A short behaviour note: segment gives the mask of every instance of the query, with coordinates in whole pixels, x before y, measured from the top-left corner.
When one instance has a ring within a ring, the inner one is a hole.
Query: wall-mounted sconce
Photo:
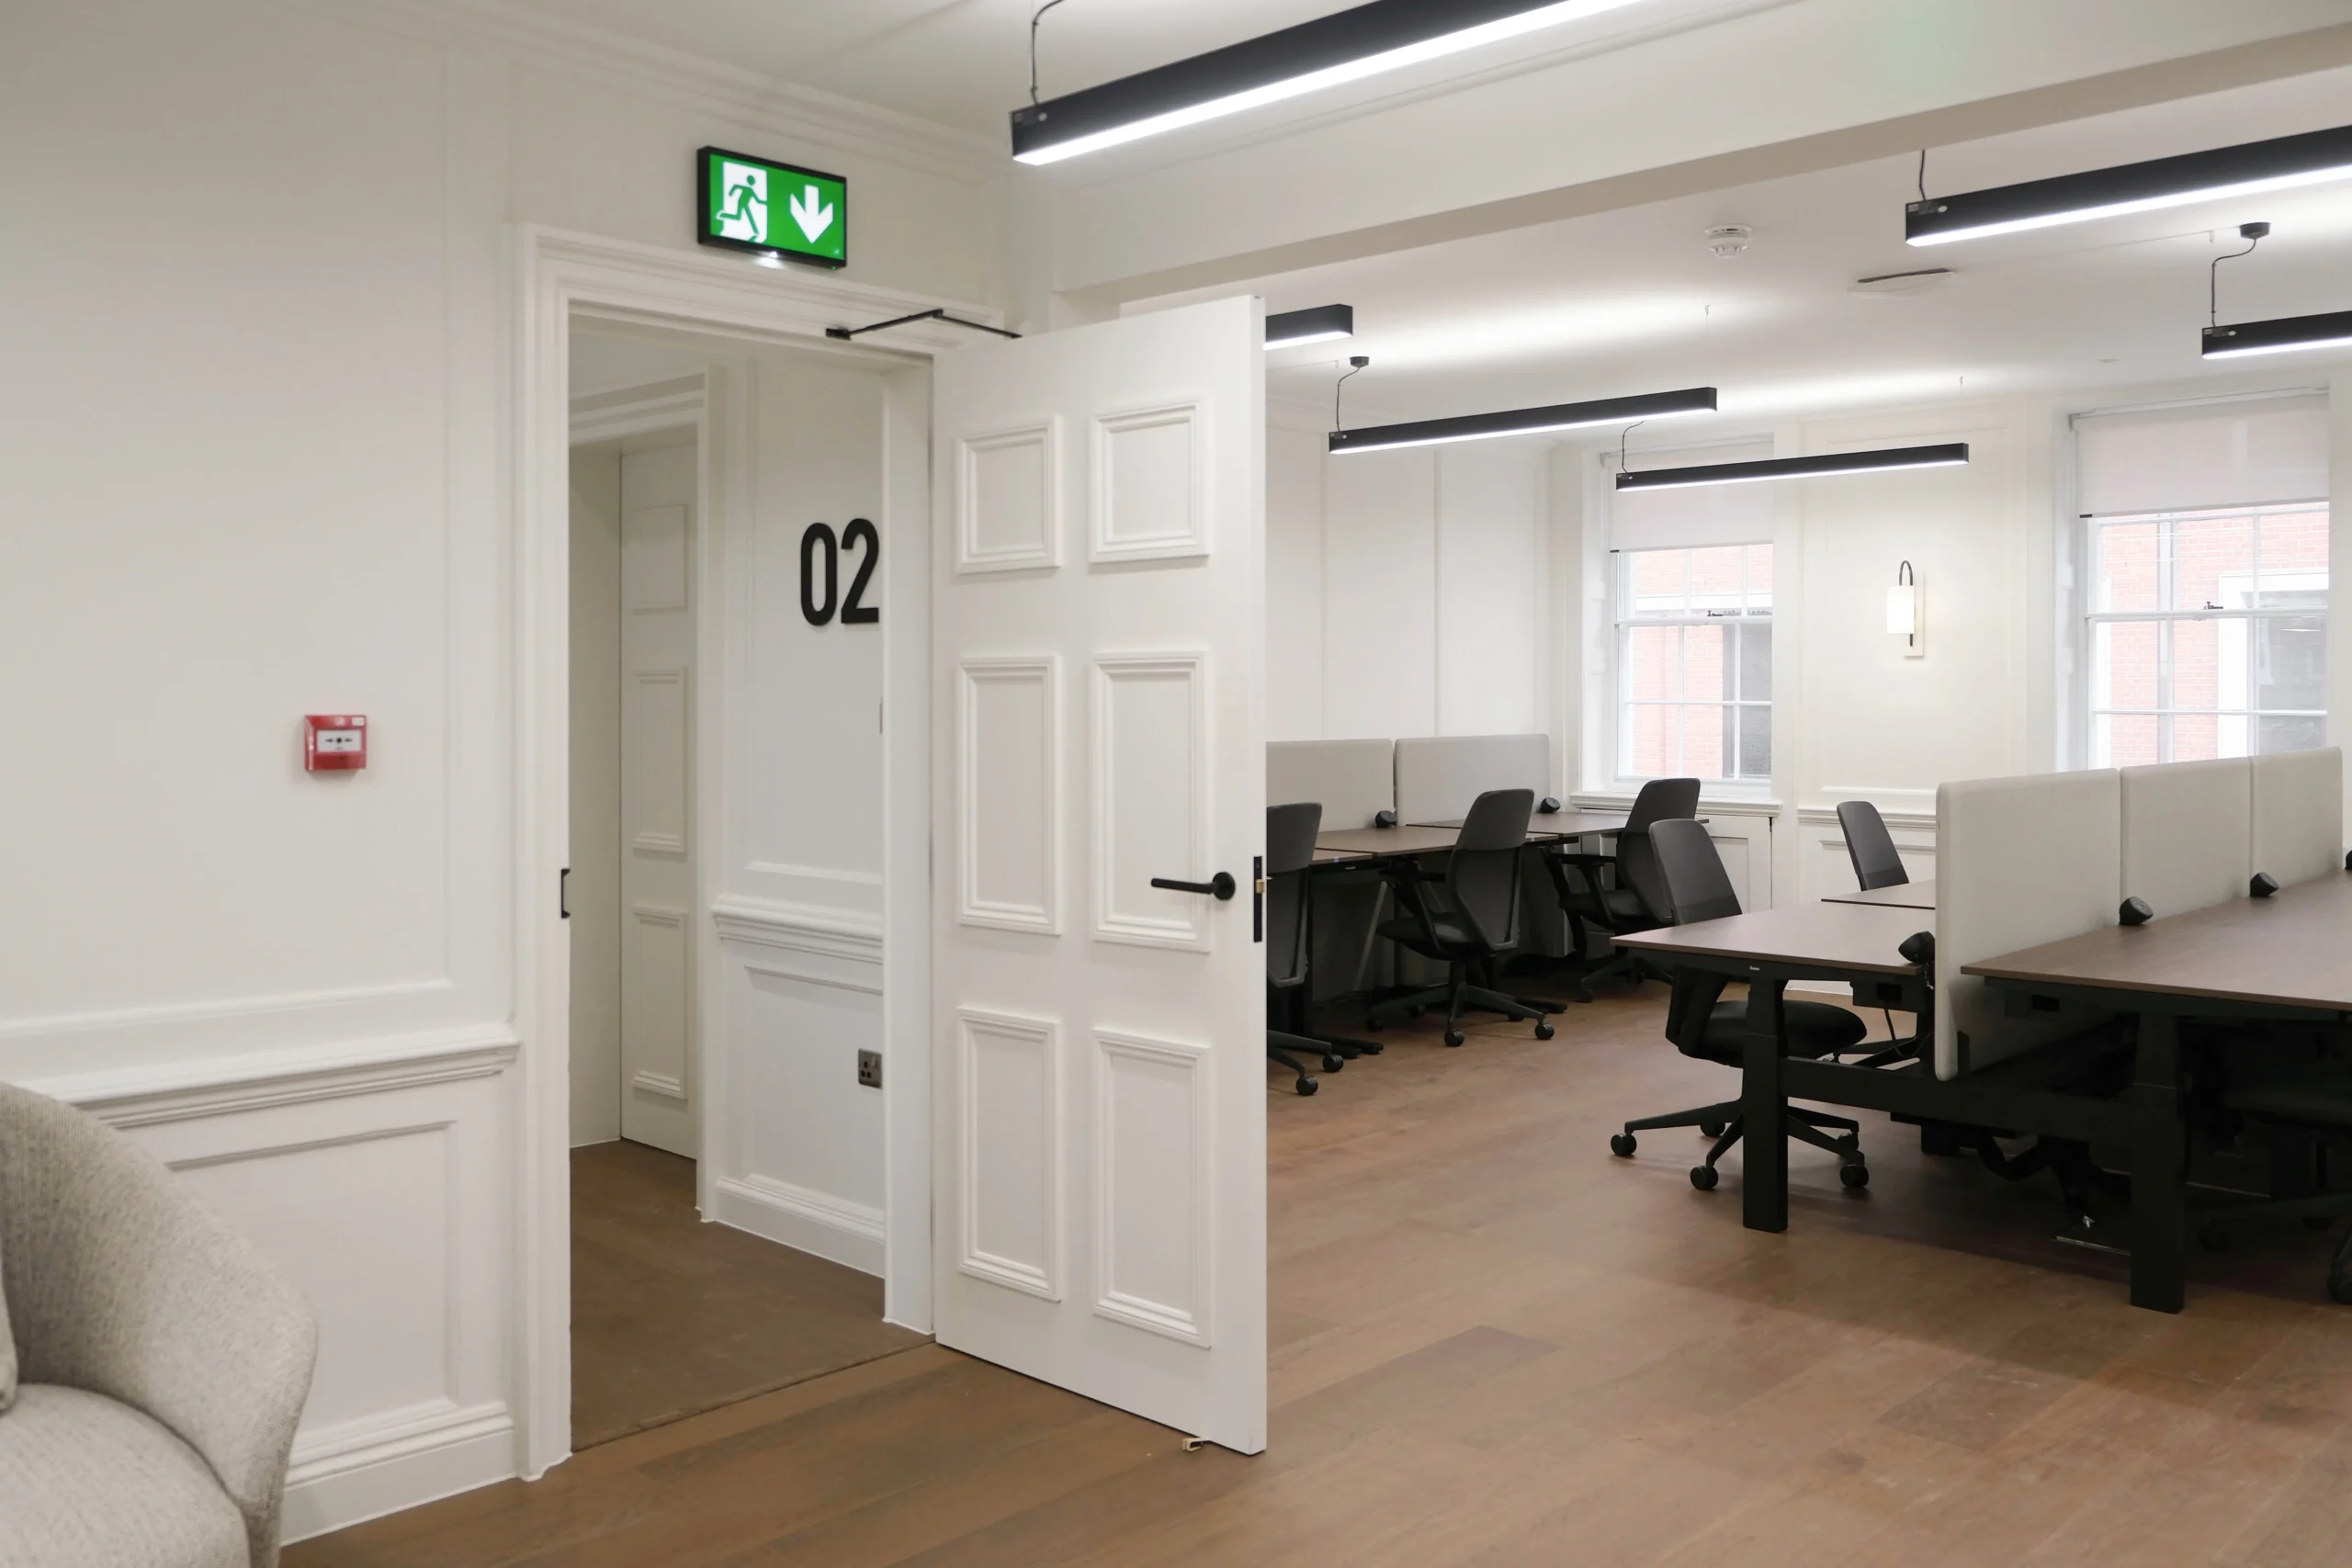
[[[1905,657],[1917,658],[1924,655],[1920,593],[1912,564],[1905,560],[1899,566],[1897,583],[1887,590],[1886,609],[1886,629],[1889,634],[1905,637]]]

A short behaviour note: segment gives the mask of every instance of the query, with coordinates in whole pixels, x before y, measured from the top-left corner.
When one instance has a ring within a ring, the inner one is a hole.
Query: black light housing
[[[1353,307],[1344,304],[1333,304],[1268,315],[1265,319],[1265,348],[1272,349],[1349,337],[1353,333]]]
[[[1717,389],[1702,388],[1331,432],[1328,450],[1332,454],[1399,448],[1624,423],[1678,414],[1713,412],[1717,406]]]
[[[1686,467],[1619,473],[1614,482],[1619,491],[1650,490],[1965,465],[1970,461],[1970,446],[1964,443],[1950,444]]]
[[[2352,177],[2352,127],[2342,127],[1911,203],[1906,208],[1906,243],[1918,246],[2025,231]]]
[[[1634,4],[1641,0],[1375,0],[1287,28],[1011,112],[1012,154],[1020,163],[1046,164]]]
[[[2352,311],[2335,312],[2209,327],[2202,330],[2202,358],[2217,359],[2335,347],[2352,347]]]

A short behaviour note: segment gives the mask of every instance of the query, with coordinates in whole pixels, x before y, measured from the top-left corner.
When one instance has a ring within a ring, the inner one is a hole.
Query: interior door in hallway
[[[697,480],[696,447],[688,443],[624,452],[621,475],[620,648],[621,682],[621,1133],[627,1138],[693,1158],[697,1153],[692,1057],[694,858],[692,693],[695,620],[690,564]]]
[[[1263,950],[1256,942],[1253,863],[1263,843],[1263,355],[1259,303],[1237,299],[960,350],[934,364],[933,946],[935,1323],[940,1342],[1246,1453],[1264,1448],[1266,1426],[1266,1191]]]

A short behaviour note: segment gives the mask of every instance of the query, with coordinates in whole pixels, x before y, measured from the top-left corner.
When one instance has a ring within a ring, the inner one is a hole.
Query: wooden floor
[[[618,1141],[572,1150],[573,1448],[579,1450],[923,1344],[926,1337],[883,1323],[881,1280],[726,1226],[703,1224],[695,1207],[695,1162],[642,1145]]]
[[[1632,1163],[1605,1151],[1613,1122],[1729,1094],[1729,1075],[1680,1058],[1660,1042],[1659,987],[1574,1011],[1548,1044],[1515,1026],[1479,1027],[1460,1051],[1408,1030],[1302,1100],[1272,1075],[1272,1444],[1263,1457],[1183,1450],[1176,1434],[930,1346],[596,1448],[534,1483],[489,1488],[290,1550],[288,1568],[923,1563],[974,1568],[1295,1564],[1439,1568],[1947,1564],[2324,1565],[2352,1555],[2352,1313],[2320,1297],[2326,1238],[2294,1230],[2197,1263],[2188,1312],[2174,1318],[2128,1308],[2118,1259],[2052,1240],[2057,1203],[2046,1182],[2004,1187],[1972,1164],[1921,1157],[1914,1132],[1864,1117],[1871,1190],[1844,1192],[1828,1156],[1793,1146],[1791,1231],[1776,1237],[1740,1228],[1736,1156],[1714,1194],[1688,1186],[1697,1135],[1645,1134]]]

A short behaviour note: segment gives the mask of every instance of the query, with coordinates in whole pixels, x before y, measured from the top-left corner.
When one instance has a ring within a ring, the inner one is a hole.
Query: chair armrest
[[[253,1562],[259,1568],[276,1562],[286,1468],[315,1361],[316,1330],[310,1308],[286,1276],[158,1161],[120,1134],[81,1111],[21,1089],[0,1086],[0,1213],[11,1315],[28,1381],[56,1382],[106,1395],[151,1415],[197,1450],[245,1517]]]

